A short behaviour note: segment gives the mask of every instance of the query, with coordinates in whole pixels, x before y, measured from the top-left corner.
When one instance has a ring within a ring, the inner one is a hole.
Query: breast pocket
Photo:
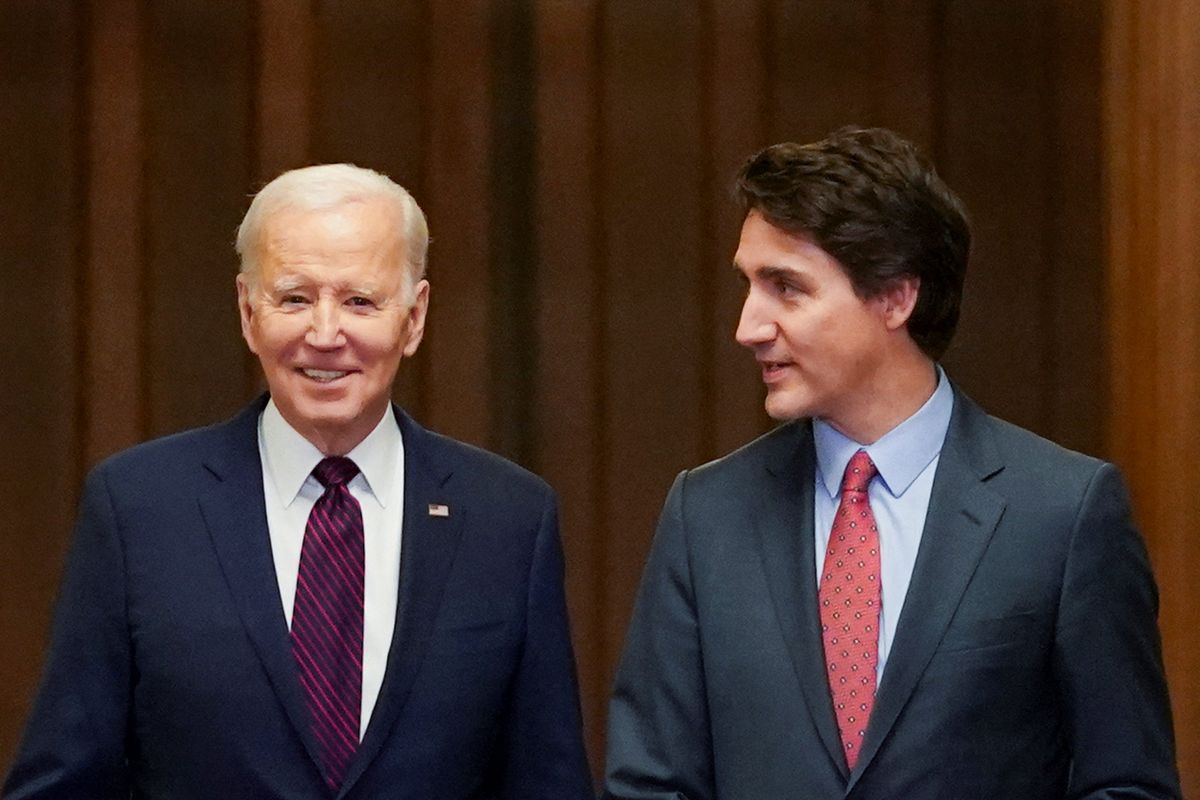
[[[444,608],[436,624],[430,644],[431,654],[459,654],[503,649],[516,646],[517,621],[513,615],[495,607],[484,607],[465,605],[457,605]]]
[[[1048,615],[1032,612],[1020,612],[1002,616],[954,620],[938,648],[940,654],[984,652],[1002,652],[1006,649],[1020,649],[1039,637],[1048,637],[1050,620]]]

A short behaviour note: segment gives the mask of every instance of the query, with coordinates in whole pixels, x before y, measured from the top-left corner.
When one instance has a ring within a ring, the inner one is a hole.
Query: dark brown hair
[[[735,194],[745,212],[757,211],[772,225],[812,241],[840,262],[860,298],[877,297],[895,278],[916,277],[920,282],[917,304],[907,324],[908,333],[925,354],[936,360],[945,352],[957,326],[970,247],[970,229],[965,208],[915,146],[887,129],[846,127],[813,144],[784,143],[770,146],[749,158],[736,177]]]

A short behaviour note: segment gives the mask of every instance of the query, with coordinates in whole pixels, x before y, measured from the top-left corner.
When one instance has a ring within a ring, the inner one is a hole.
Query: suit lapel
[[[831,759],[845,779],[847,773],[826,676],[820,623],[817,605],[813,521],[814,457],[811,424],[805,421],[794,424],[795,435],[778,438],[776,452],[768,455],[766,480],[761,484],[760,508],[757,517],[764,568],[776,613],[810,717]]]
[[[224,426],[225,442],[204,458],[204,465],[217,480],[199,498],[202,513],[228,586],[242,623],[267,673],[271,685],[315,765],[320,765],[290,646],[289,633],[280,598],[271,547],[264,500],[261,462],[257,444],[257,422],[266,401],[265,395]]]
[[[463,528],[466,507],[447,486],[452,471],[442,454],[439,440],[396,407],[404,444],[404,500],[401,569],[396,620],[383,683],[364,738],[348,773],[339,796],[345,795],[379,753],[408,697],[428,645]],[[435,516],[429,512],[432,505],[446,506],[448,516]]]
[[[1004,500],[985,485],[985,480],[1003,468],[1003,463],[991,440],[986,414],[956,390],[955,407],[937,467],[923,533],[907,595],[866,734],[863,749],[846,791],[850,791],[879,749],[914,690],[942,638],[975,571],[1004,510]]]

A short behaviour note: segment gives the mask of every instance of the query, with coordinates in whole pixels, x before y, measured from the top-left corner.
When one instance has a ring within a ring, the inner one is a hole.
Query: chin
[[[813,415],[811,404],[801,397],[797,397],[794,393],[768,393],[764,403],[765,410],[769,417],[780,422],[785,422]]]

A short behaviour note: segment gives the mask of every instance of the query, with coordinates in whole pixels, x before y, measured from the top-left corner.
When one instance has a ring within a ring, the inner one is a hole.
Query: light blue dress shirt
[[[934,475],[948,428],[954,401],[952,390],[942,370],[938,367],[938,384],[933,394],[918,411],[872,444],[862,444],[854,441],[820,419],[813,422],[816,463],[814,502],[815,567],[818,585],[834,517],[840,500],[840,483],[849,460],[858,449],[865,449],[878,470],[868,489],[869,500],[879,532],[882,580],[881,591],[881,618],[877,680],[881,679],[911,578],[929,504]]]

